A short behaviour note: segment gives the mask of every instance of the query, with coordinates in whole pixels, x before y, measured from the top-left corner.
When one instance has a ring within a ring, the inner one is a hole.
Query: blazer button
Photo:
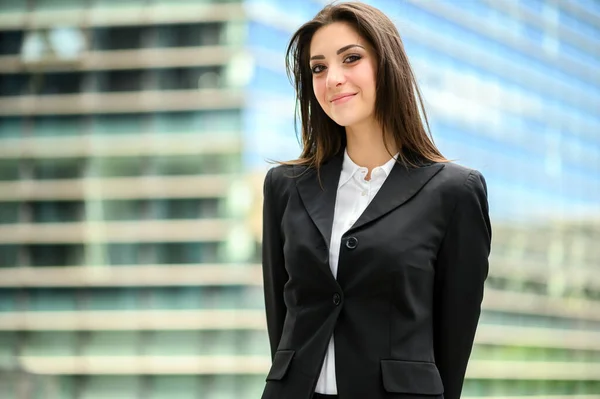
[[[347,239],[346,243],[346,247],[349,249],[354,249],[357,247],[358,243],[358,239],[355,237],[351,237]]]
[[[335,293],[333,296],[333,301],[334,305],[339,306],[341,302],[341,297],[339,293]]]

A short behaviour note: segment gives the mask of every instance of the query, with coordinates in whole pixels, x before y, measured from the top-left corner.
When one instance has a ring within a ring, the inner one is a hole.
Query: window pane
[[[156,250],[157,262],[161,264],[175,264],[198,263],[202,261],[202,255],[203,249],[200,243],[192,243],[187,242],[183,243],[160,243],[156,244],[157,252]]]
[[[236,133],[241,130],[241,113],[237,110],[218,110],[220,111],[176,112],[161,112],[153,114],[152,126],[155,131],[163,133],[174,132],[188,132],[196,134],[213,134],[217,132],[223,132]]]
[[[44,95],[67,94],[74,94],[82,92],[82,86],[84,79],[84,74],[81,72],[69,72],[67,73],[48,73],[44,74],[42,80],[43,84],[40,86],[39,94]],[[31,76],[32,81],[35,81],[36,77]]]
[[[102,331],[98,332],[92,332],[86,345],[83,346],[82,354],[90,356],[133,356],[139,354],[138,347],[140,339],[140,333],[136,331]]]
[[[36,83],[30,81],[31,79],[29,75],[23,74],[18,74],[10,73],[8,74],[0,74],[0,96],[17,96],[30,94],[35,87],[39,87],[39,83],[37,86],[29,83]]]
[[[19,180],[19,165],[20,161],[15,159],[0,159],[0,181],[4,180],[8,181]]]
[[[84,203],[81,201],[59,201],[55,202],[34,202],[30,203],[33,218],[33,222],[37,223],[52,222],[73,222],[82,220],[84,213]]]
[[[83,388],[80,398],[83,399],[110,399],[114,398],[125,399],[139,399],[141,390],[141,381],[140,376],[86,376],[84,381]]]
[[[246,396],[250,398],[260,397],[265,387],[265,382],[264,377],[255,375],[241,375],[236,378],[239,382],[239,397]]]
[[[201,244],[201,250],[200,263],[217,263],[222,261],[222,258],[219,253],[220,248],[220,244],[215,242],[206,242]]]
[[[0,267],[14,267],[19,265],[19,246],[10,244],[0,244]]]
[[[4,332],[0,332],[0,359],[10,357],[16,355],[15,348],[18,342],[16,332],[6,332],[2,331]]]
[[[239,330],[237,334],[236,342],[238,345],[236,352],[240,354],[251,355],[270,355],[270,349],[268,337],[263,331],[247,330]]]
[[[81,177],[83,175],[85,160],[73,158],[74,159],[35,159],[30,161],[33,167],[33,178],[42,180],[47,179],[72,179]]]
[[[186,219],[209,218],[217,218],[222,216],[221,207],[221,200],[217,198],[204,198],[200,199],[159,199],[152,202],[150,218],[157,219]]]
[[[77,390],[76,385],[76,377],[63,375],[39,375],[38,378],[43,379],[36,385],[36,391],[32,398],[39,399],[75,399]]]
[[[133,288],[94,288],[88,290],[85,294],[85,308],[91,310],[126,310],[137,309],[139,306],[140,290]]]
[[[216,88],[221,86],[221,67],[199,67],[197,68],[174,68],[158,70],[158,80],[160,90],[180,90],[199,89]]]
[[[75,332],[44,331],[28,332],[24,345],[22,355],[27,356],[64,356],[75,355],[77,344],[77,336]]]
[[[203,23],[199,24],[165,25],[156,26],[156,47],[166,47],[215,46],[220,44],[220,38],[223,25],[220,23]]]
[[[207,395],[207,399],[222,399],[239,397],[240,394],[245,395],[245,393],[238,392],[239,388],[237,382],[237,376],[225,375],[214,375],[213,378],[212,384],[211,394]]]
[[[40,10],[53,9],[65,9],[80,8],[87,5],[88,1],[84,0],[35,0],[35,8]]]
[[[241,292],[237,295],[240,295],[243,306],[247,308],[260,309],[264,308],[264,293],[261,287],[251,285],[236,287],[229,287],[232,289],[238,288]]]
[[[106,200],[102,202],[103,220],[138,220],[142,218],[145,209],[148,205],[148,201],[144,200]]]
[[[0,3],[0,12],[13,12],[26,11],[27,6],[27,2],[26,2],[22,0],[2,0]]]
[[[146,114],[124,114],[122,115],[94,115],[92,121],[92,131],[96,133],[106,134],[117,133],[135,134],[144,131],[145,121],[150,117]]]
[[[191,356],[201,354],[200,332],[196,331],[153,331],[143,349],[144,355],[157,356]]]
[[[203,301],[203,305],[205,308],[224,309],[230,309],[245,308],[242,298],[243,290],[239,287],[213,286],[205,288],[204,292]]]
[[[83,264],[83,255],[84,249],[82,244],[37,244],[27,246],[27,250],[30,256],[31,264],[33,266],[71,266]]]
[[[203,173],[213,173],[217,174],[222,173],[238,173],[242,171],[241,157],[237,154],[215,154],[213,155],[206,155],[202,156],[203,162],[205,166]]]
[[[94,77],[96,80],[95,87],[95,91],[103,93],[108,92],[117,92],[140,91],[143,89],[143,79],[146,71],[136,70],[114,70],[116,71],[99,72],[95,73]]]
[[[528,315],[513,313],[509,313],[498,311],[484,310],[481,315],[481,323],[490,324],[526,326],[565,329],[569,329],[600,330],[600,322],[596,321],[577,319],[573,318],[559,317],[540,315]]]
[[[148,289],[143,301],[142,302],[142,307],[146,309],[199,309],[203,308],[203,298],[202,294],[205,288],[203,287],[153,287]]]
[[[91,169],[91,175],[102,177],[115,177],[136,176],[140,176],[144,174],[144,169],[147,162],[146,158],[127,158],[107,157],[105,158],[99,158],[93,159],[93,166]]]
[[[80,135],[84,133],[85,127],[85,121],[84,117],[78,115],[76,116],[41,116],[33,118],[33,134],[37,136],[63,136]]]
[[[142,244],[132,243],[110,243],[105,246],[109,264],[114,265],[135,265],[143,262],[142,252],[143,246]]]
[[[156,132],[174,132],[181,133],[185,132],[194,133],[203,133],[204,119],[206,113],[202,112],[163,112],[153,114],[153,127]]]
[[[205,199],[200,199],[200,211],[199,218],[215,218],[224,217],[223,207],[222,200],[217,198],[209,198]]]
[[[208,113],[206,120],[206,129],[219,132],[224,131],[240,132],[242,125],[241,113],[239,111],[231,110],[224,110],[222,111],[215,111]]]
[[[207,162],[203,162],[202,158],[196,155],[191,156],[189,155],[179,156],[174,155],[172,156],[159,156],[152,158],[153,168],[155,174],[160,175],[194,175],[203,173],[204,165]]]
[[[233,330],[229,330],[227,331],[219,331],[219,333],[213,335],[213,339],[209,349],[209,353],[213,355],[233,355],[238,354],[236,347],[237,331]]]
[[[0,31],[0,55],[15,55],[19,54],[21,46],[23,39],[23,31]],[[3,3],[9,0],[3,0],[0,4],[0,12],[2,12],[4,7]],[[21,0],[14,0],[19,1]]]
[[[35,311],[69,311],[77,309],[76,302],[76,290],[59,288],[51,289],[41,288],[43,289],[32,289],[28,291],[28,309]]]
[[[21,137],[24,123],[24,119],[19,117],[0,117],[0,139],[5,138]]]
[[[17,304],[18,298],[18,292],[16,289],[12,289],[0,288],[0,312],[11,312],[19,310]]]
[[[205,207],[204,202],[207,202],[207,209],[209,205],[217,200],[205,201],[198,199],[159,199],[153,201],[150,216],[153,219],[196,219],[201,216],[201,212]]]
[[[147,47],[150,45],[149,41],[151,38],[152,33],[150,27],[143,27],[138,26],[134,27],[119,27],[99,28],[93,29],[92,40],[92,48],[95,50],[106,50],[137,49]]]
[[[8,224],[17,223],[19,220],[19,213],[20,203],[16,202],[0,202],[0,224]]]
[[[121,0],[96,0],[93,4],[98,7],[105,7],[110,8],[121,7],[125,7],[140,6],[146,3],[148,0],[129,0],[125,2]]]
[[[190,376],[152,376],[150,382],[149,399],[196,399],[206,397],[200,394],[202,387],[202,377],[194,375]],[[250,397],[259,397],[257,396],[247,396]]]

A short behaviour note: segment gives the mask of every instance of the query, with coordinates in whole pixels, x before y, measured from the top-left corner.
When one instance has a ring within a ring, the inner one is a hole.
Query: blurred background
[[[300,154],[293,126],[294,95],[284,71],[284,51],[292,32],[326,3],[319,0],[0,0],[0,399],[205,399],[259,399],[270,362],[264,315],[260,258],[262,184],[268,158],[287,160]],[[372,0],[396,22],[424,94],[435,141],[447,157],[482,171],[487,179],[494,232],[490,271],[483,310],[463,398],[600,398],[600,3],[596,0]]]

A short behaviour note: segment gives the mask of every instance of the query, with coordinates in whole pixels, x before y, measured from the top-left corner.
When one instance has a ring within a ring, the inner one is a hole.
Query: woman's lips
[[[345,94],[334,97],[331,101],[332,104],[341,104],[346,102],[352,99],[356,94],[357,93],[348,93],[350,94]]]

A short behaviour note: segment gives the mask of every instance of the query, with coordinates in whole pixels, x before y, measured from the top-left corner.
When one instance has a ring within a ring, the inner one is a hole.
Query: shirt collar
[[[347,183],[361,168],[361,167],[352,161],[347,152],[346,148],[344,151],[344,156],[340,178],[339,182],[338,187],[340,187]],[[400,153],[396,153],[392,158],[383,165],[379,166],[385,172],[386,178],[390,174],[393,167]]]
[[[385,173],[386,177],[388,177],[392,170],[396,162],[399,155],[399,152],[398,152],[388,161],[383,165],[381,167],[382,169]]]

